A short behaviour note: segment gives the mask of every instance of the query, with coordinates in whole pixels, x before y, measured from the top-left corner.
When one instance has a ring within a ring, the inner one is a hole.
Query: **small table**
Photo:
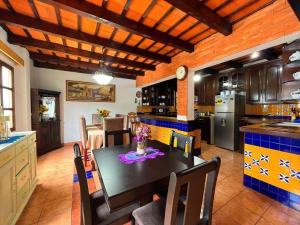
[[[103,137],[104,133],[102,129],[91,129],[87,131],[88,136],[87,143],[87,147],[91,150],[97,149],[101,148],[101,147],[103,143]]]
[[[205,160],[192,156],[191,155],[178,150],[170,150],[169,146],[157,141],[149,140],[148,145],[165,153],[165,156],[160,156],[154,159],[150,159],[143,162],[139,162],[132,164],[124,164],[119,161],[118,155],[136,149],[136,143],[129,145],[125,145],[110,147],[92,151],[98,171],[100,180],[107,203],[109,207],[112,211],[130,203],[139,201],[146,196],[151,196],[155,193],[158,193],[168,188],[169,178],[171,172],[180,172],[206,162]]]

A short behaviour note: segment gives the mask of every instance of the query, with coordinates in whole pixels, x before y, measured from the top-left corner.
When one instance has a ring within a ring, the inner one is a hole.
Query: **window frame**
[[[0,104],[3,108],[3,112],[4,110],[8,110],[12,111],[12,118],[13,126],[10,128],[12,132],[13,131],[15,130],[15,100],[14,75],[14,68],[6,63],[0,60],[0,92],[1,96],[0,100]],[[2,68],[3,66],[10,70],[12,75],[12,86],[11,88],[3,86],[2,83]],[[12,93],[12,108],[4,108],[3,105],[3,89],[10,90]]]

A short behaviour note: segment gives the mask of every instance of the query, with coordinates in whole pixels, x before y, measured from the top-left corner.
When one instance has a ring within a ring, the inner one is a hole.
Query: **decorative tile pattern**
[[[281,202],[294,208],[297,204],[297,210],[300,210],[300,198],[293,198],[293,204],[289,204],[290,200],[285,196],[300,196],[300,140],[298,139],[253,133],[246,133],[245,136],[244,161],[244,181],[245,185],[261,192]],[[263,190],[263,187],[258,187],[254,185],[260,185],[265,187],[265,189],[270,186],[274,192]],[[288,193],[277,196],[277,190],[280,189],[282,193]],[[247,180],[248,176],[253,179],[251,185]]]
[[[86,171],[86,178],[89,179],[93,178],[93,174],[92,171]],[[75,183],[79,182],[78,178],[78,174],[74,174],[73,177],[73,182]]]

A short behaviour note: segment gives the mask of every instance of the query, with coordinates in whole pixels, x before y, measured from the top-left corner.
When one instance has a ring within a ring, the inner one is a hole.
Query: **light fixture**
[[[93,78],[98,84],[105,85],[109,84],[113,79],[113,77],[104,73],[101,70],[100,72],[96,72],[94,76],[93,74]]]
[[[98,84],[105,85],[109,84],[113,79],[114,78],[110,75],[109,74],[107,70],[104,65],[104,60],[103,62],[100,58],[100,66],[99,71],[96,72],[93,76],[93,78]],[[102,55],[104,55],[104,48],[102,48]]]
[[[194,82],[199,82],[201,79],[201,75],[197,74],[196,75],[195,74],[193,78]]]
[[[260,55],[260,53],[259,52],[255,52],[251,54],[251,59],[254,59],[259,57]]]

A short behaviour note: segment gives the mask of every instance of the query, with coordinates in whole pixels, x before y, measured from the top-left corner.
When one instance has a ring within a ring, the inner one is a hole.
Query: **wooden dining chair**
[[[191,153],[193,155],[195,155],[195,151],[194,148],[195,144],[195,140],[194,136],[188,136],[178,133],[173,130],[171,132],[170,138],[169,145],[171,149],[175,148],[180,150],[182,151],[186,151],[186,147],[188,152],[189,153]],[[174,146],[175,142],[176,139],[176,146]]]
[[[136,135],[136,131],[139,126],[140,126],[140,122],[138,118],[136,113],[134,112],[130,112],[129,114],[128,112],[129,128],[131,129],[132,133],[135,136]]]
[[[102,121],[100,119],[98,114],[92,114],[92,124],[97,124],[98,125],[102,123]]]
[[[80,148],[78,144],[74,144],[73,148],[74,150],[74,161],[78,177],[80,187],[81,209],[81,225],[107,225],[111,224],[115,225],[120,224],[120,225],[131,221],[132,219],[132,212],[140,206],[136,203],[125,207],[121,208],[117,211],[111,212],[106,202],[105,197],[102,190],[89,194],[88,184],[84,167],[81,156]]]
[[[177,174],[173,172],[170,177],[167,199],[162,198],[154,202],[152,202],[134,211],[133,215],[136,225],[172,225],[176,224],[189,225],[211,225],[213,204],[215,191],[216,183],[221,161],[220,157],[215,157],[214,159],[206,163],[194,167]],[[184,204],[179,200],[181,189],[184,185],[188,185],[187,192],[187,198]]]
[[[114,116],[119,117],[123,117],[124,119],[124,124],[123,127],[124,125],[123,129],[128,129],[129,127],[128,115],[122,114],[117,114]]]
[[[117,145],[131,144],[132,142],[132,136],[130,128],[126,130],[122,130],[106,131],[104,132],[105,140],[105,147],[109,147]],[[109,137],[113,137],[113,138],[109,140]]]

